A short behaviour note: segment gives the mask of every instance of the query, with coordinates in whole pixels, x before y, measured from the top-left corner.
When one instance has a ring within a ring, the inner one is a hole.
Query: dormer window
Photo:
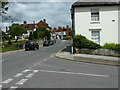
[[[91,9],[91,21],[99,21],[99,9]]]

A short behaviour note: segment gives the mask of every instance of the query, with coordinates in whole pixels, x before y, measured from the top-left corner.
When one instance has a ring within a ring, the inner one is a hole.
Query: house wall
[[[75,26],[75,34],[81,34],[85,36],[89,39],[91,40],[91,30],[99,30],[100,32],[100,44],[102,45],[106,43],[118,43],[118,14],[119,16],[118,11],[118,6],[96,6],[92,7],[76,7],[74,12],[75,14],[74,16],[75,20],[74,24]],[[91,22],[91,9],[94,9],[95,8],[99,9],[100,18],[100,22]]]

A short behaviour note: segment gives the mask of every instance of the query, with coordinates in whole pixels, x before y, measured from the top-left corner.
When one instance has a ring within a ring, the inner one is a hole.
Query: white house
[[[74,31],[75,29],[75,35],[80,34],[86,36],[86,38],[87,38],[93,41],[102,45],[106,43],[120,43],[120,41],[117,39],[120,38],[120,6],[120,0],[79,0],[73,4],[72,5],[71,11],[72,17],[72,26]]]

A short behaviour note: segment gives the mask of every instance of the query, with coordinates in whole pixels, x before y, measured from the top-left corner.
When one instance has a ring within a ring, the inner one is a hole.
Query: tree
[[[43,39],[43,38],[47,37],[48,40],[50,40],[51,35],[49,30],[48,30],[44,27],[39,27],[38,26],[37,31],[39,35],[39,37]]]
[[[7,14],[7,12],[9,8],[9,4],[8,0],[4,0],[4,2],[1,1],[0,3],[0,7],[2,11],[0,14],[2,14],[2,15]],[[0,15],[0,16],[1,16],[1,15]]]
[[[33,37],[33,33],[31,32],[30,31],[29,40],[33,40],[34,38]]]
[[[18,37],[16,39],[16,43],[18,40],[19,36],[22,36],[24,34],[22,33],[27,33],[27,30],[23,27],[18,24],[12,24],[11,28],[10,26],[9,35],[10,33],[11,37],[16,37],[14,36]]]
[[[38,32],[36,31],[34,31],[33,34],[34,39],[39,39]]]

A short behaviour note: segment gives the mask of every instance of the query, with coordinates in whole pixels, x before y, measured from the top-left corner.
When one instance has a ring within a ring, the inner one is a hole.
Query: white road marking
[[[8,79],[2,82],[2,83],[6,84],[10,83],[13,79],[11,78],[9,79]]]
[[[35,74],[29,74],[25,77],[30,78]]]
[[[46,59],[42,61],[47,61],[47,59]]]
[[[21,73],[19,73],[14,76],[15,77],[19,77],[23,74]]]
[[[109,77],[106,75],[102,75],[92,74],[80,73],[70,72],[66,72],[54,71],[42,70],[40,70],[38,71],[45,72],[58,73],[66,74],[70,74],[83,75],[89,76],[102,77]]]
[[[16,84],[21,85],[25,83],[28,79],[21,79],[21,80],[16,83]]]
[[[0,85],[0,88],[2,88],[2,85]]]
[[[33,70],[33,73],[36,73],[40,70]]]
[[[31,69],[27,69],[21,72],[25,73],[29,71],[31,71]]]
[[[15,89],[19,87],[16,86],[11,86],[10,89]]]
[[[53,56],[54,55],[51,55],[51,59]]]
[[[7,59],[5,60],[0,60],[0,63],[6,61],[7,61]]]

